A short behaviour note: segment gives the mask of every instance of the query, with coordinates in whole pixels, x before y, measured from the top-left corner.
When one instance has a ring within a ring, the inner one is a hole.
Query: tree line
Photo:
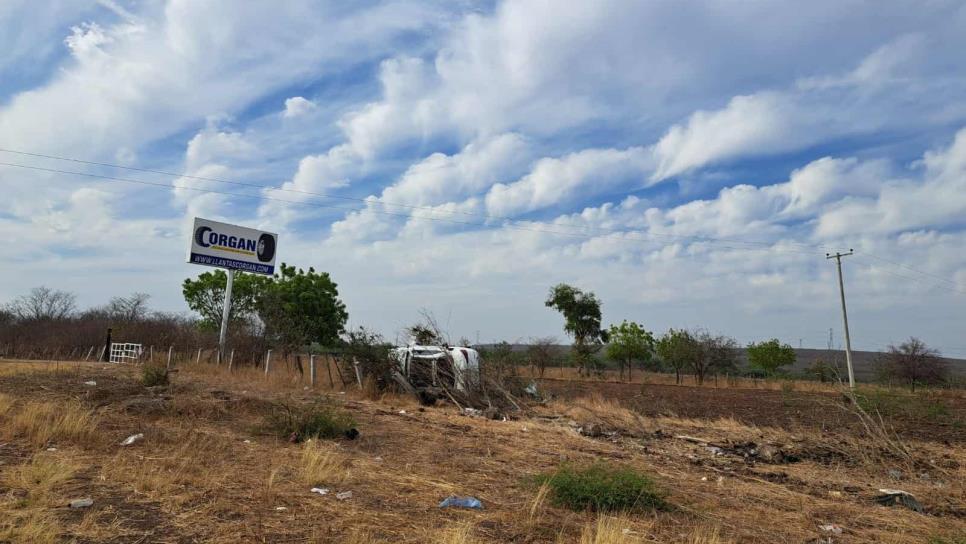
[[[702,330],[671,329],[659,337],[637,322],[624,320],[605,329],[602,325],[601,300],[593,293],[562,283],[551,287],[544,305],[559,312],[564,318],[564,331],[573,341],[570,360],[582,375],[602,372],[604,361],[610,361],[618,367],[620,380],[630,379],[632,369],[674,372],[676,383],[681,384],[683,374],[692,374],[699,385],[709,376],[741,374],[756,377],[782,376],[796,361],[796,351],[788,344],[776,339],[746,345],[747,368],[740,368],[739,343],[732,338]],[[905,384],[914,389],[918,385],[941,385],[949,380],[948,367],[937,350],[930,348],[922,341],[914,337],[898,345],[890,345],[876,363],[876,373],[880,381]],[[807,369],[806,374],[823,382],[838,379],[839,369],[833,362],[818,359]],[[537,365],[543,376],[546,346],[530,348],[538,350]],[[603,359],[597,355],[603,348]]]

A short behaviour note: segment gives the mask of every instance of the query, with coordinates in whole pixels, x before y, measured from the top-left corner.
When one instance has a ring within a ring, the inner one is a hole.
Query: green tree
[[[681,370],[688,368],[694,368],[703,357],[701,344],[697,338],[686,330],[676,330],[672,328],[663,336],[659,339],[656,345],[656,352],[664,364],[674,369],[676,377],[676,383],[681,384]]]
[[[227,280],[227,273],[223,270],[218,269],[200,274],[197,279],[186,278],[182,284],[184,297],[188,307],[202,316],[202,327],[210,329],[219,329],[222,318],[225,291]],[[229,321],[235,322],[256,317],[259,298],[273,281],[267,276],[236,272],[233,283]]]
[[[643,367],[652,362],[655,346],[655,339],[651,333],[635,322],[629,322],[625,320],[619,325],[611,325],[609,332],[609,340],[605,350],[605,356],[609,359],[618,363],[620,370],[620,379],[624,380],[624,368],[627,367],[627,379],[630,380],[633,363],[638,361]]]
[[[593,356],[607,340],[607,331],[601,329],[601,303],[593,292],[585,293],[578,288],[562,283],[551,288],[545,306],[559,311],[565,318],[564,331],[574,339],[573,355],[581,374],[589,371],[589,366],[594,362]]]
[[[324,346],[334,346],[339,344],[348,316],[345,306],[338,296],[337,284],[332,281],[328,273],[317,273],[312,267],[305,271],[283,263],[268,288],[263,291],[257,302],[258,314],[265,325],[265,333],[270,343],[280,349],[286,356],[296,349],[314,343]]]
[[[751,367],[759,369],[769,374],[774,374],[780,367],[787,366],[794,364],[796,360],[796,354],[793,348],[787,344],[782,344],[777,338],[762,342],[749,344],[747,350],[748,360]]]

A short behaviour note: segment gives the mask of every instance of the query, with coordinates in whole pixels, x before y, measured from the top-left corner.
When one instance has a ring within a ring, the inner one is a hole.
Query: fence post
[[[310,384],[313,388],[315,386],[316,378],[315,354],[310,354],[309,358],[310,374]]]
[[[169,349],[167,355],[166,366],[166,370],[170,369],[171,368],[172,356],[173,346],[169,346]]]
[[[228,371],[231,372],[233,364],[234,353],[234,349],[232,349],[230,353],[230,355],[228,363]]]
[[[326,357],[326,367],[329,380],[330,384],[330,389],[334,389],[334,383],[331,370],[332,357],[328,355]]]
[[[202,349],[199,348],[197,352],[196,362],[196,366],[198,364],[200,364],[200,360]]]
[[[265,363],[265,368],[264,372],[266,376],[269,374],[270,365],[272,350],[268,350],[267,353]]]
[[[89,350],[87,355],[84,360],[86,362],[88,361],[92,354],[94,349],[94,346],[92,345]]]

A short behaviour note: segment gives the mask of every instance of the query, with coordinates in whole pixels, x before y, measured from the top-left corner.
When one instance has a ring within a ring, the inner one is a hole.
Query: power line
[[[167,189],[180,189],[203,193],[216,194],[321,208],[348,211],[365,211],[388,216],[443,222],[467,226],[488,228],[486,223],[463,221],[445,218],[423,216],[401,212],[323,204],[315,201],[299,201],[282,199],[261,194],[240,193],[143,180],[104,175],[13,163],[0,162],[0,166],[5,166],[54,173],[80,176],[97,179],[142,185]],[[623,235],[626,239],[646,242],[654,240],[629,235],[638,233],[644,236],[694,240],[713,243],[727,242],[721,239],[708,239],[697,237],[670,235],[629,230],[605,229],[610,233]],[[504,221],[517,224],[504,224],[502,227],[511,229],[588,239],[594,239],[591,235],[578,232],[529,227],[519,224],[525,221],[508,218]],[[813,254],[780,247],[763,247],[759,249],[783,252],[788,252],[812,255]],[[754,248],[721,245],[726,249],[739,250],[754,250]],[[585,230],[600,230],[593,227],[570,226],[574,228],[581,228]],[[746,243],[757,245],[756,243],[733,240],[729,243]]]
[[[370,197],[360,197],[276,187],[254,183],[178,173],[155,169],[143,168],[55,155],[0,148],[0,152],[67,162],[155,174],[173,177],[253,188],[261,190],[358,202],[371,206],[373,202]],[[772,242],[752,240],[741,240],[693,235],[680,235],[637,231],[601,226],[578,225],[555,222],[556,227],[612,233],[626,235],[635,232],[651,238],[723,244],[738,244],[763,247],[773,251],[811,255],[819,251],[826,252],[838,251],[838,248],[787,241],[780,243],[801,248],[807,251],[796,251]],[[160,184],[138,180],[10,163],[0,163],[2,165],[148,185],[252,198],[331,209],[358,211],[362,209],[281,199],[262,195],[252,195],[166,184]],[[459,215],[506,222],[521,223],[526,221],[506,216],[457,210],[444,210],[436,207],[406,204],[378,199],[379,205],[427,211],[432,214]],[[965,294],[954,281],[865,251],[862,255],[945,283],[945,286],[933,285],[938,288],[960,294]],[[461,225],[485,227],[485,224],[387,211],[376,210],[370,207],[369,211],[383,215],[447,222]],[[517,229],[571,236],[580,234],[540,229],[513,227]],[[888,274],[911,281],[922,282],[917,278],[912,278],[883,269]],[[721,246],[730,249],[751,249]]]
[[[370,205],[373,201],[368,197],[359,197],[275,187],[254,183],[178,173],[67,157],[0,148],[0,152],[112,168],[163,175],[172,177],[227,184],[277,192],[283,192],[316,197],[353,201]],[[795,251],[784,248],[776,248],[773,242],[750,240],[741,240],[693,235],[681,235],[647,232],[646,236],[703,242],[755,245],[783,252],[806,254],[811,255],[819,251],[828,251],[836,248],[785,241],[786,244],[807,249],[810,251]],[[457,210],[443,210],[436,207],[406,204],[378,199],[377,202],[384,206],[399,207],[415,210],[424,210],[436,214],[462,215],[500,221],[523,222],[521,220],[506,216]],[[627,233],[626,230],[601,226],[562,224],[556,225],[568,228],[585,229],[616,233]],[[91,174],[53,169],[46,169],[51,171],[123,181],[138,182],[110,176],[96,176]],[[44,168],[8,163],[1,164],[26,168],[42,169]],[[266,199],[295,203],[300,203],[295,201],[288,201],[266,197]],[[340,206],[333,209],[348,209]]]

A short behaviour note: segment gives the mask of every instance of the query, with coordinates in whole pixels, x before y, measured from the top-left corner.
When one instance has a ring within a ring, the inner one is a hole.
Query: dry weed
[[[436,544],[471,544],[475,542],[473,535],[473,525],[470,523],[463,523],[443,529],[435,535],[432,541]]]
[[[344,456],[330,449],[319,441],[313,440],[305,443],[302,448],[298,473],[303,482],[310,485],[334,485],[342,483],[347,479],[349,472],[346,467],[348,463]]]
[[[15,435],[25,436],[35,447],[42,447],[56,441],[66,441],[82,446],[92,446],[96,444],[97,436],[96,432],[97,419],[93,412],[72,401],[63,403],[28,401],[20,409],[11,420],[10,431]]]
[[[0,521],[0,542],[40,544],[54,544],[60,541],[61,528],[55,516],[49,512],[31,509],[24,511],[3,512],[2,521]]]
[[[636,537],[631,529],[631,525],[627,519],[619,517],[603,516],[599,516],[596,520],[584,526],[580,539],[580,544],[627,544],[640,542],[640,539]]]
[[[37,454],[32,457],[30,461],[16,467],[6,474],[5,481],[12,488],[19,489],[27,492],[28,500],[33,504],[46,503],[52,489],[58,485],[72,478],[78,467],[63,459],[57,459],[50,455],[44,454]]]
[[[527,520],[529,525],[533,526],[537,520],[537,515],[543,508],[546,499],[551,490],[549,483],[545,481],[539,488],[531,504]]]
[[[700,526],[691,531],[688,537],[687,544],[726,544],[727,541],[720,536],[720,532],[718,526]]]

